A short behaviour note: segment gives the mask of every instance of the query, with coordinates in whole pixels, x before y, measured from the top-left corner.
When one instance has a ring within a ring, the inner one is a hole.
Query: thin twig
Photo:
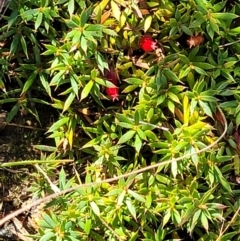
[[[222,236],[223,236],[223,235],[234,221],[237,216],[238,215],[240,211],[240,207],[238,207],[238,208],[235,214],[234,214],[232,218],[224,230],[220,232],[220,233],[217,239],[216,240],[216,241],[220,241]]]
[[[14,123],[2,122],[0,123],[3,124],[7,126],[13,126],[21,128],[30,129],[42,131],[46,131],[49,129],[47,128],[41,128],[30,126],[23,125]]]
[[[237,41],[234,41],[230,43],[228,43],[221,45],[217,46],[220,48],[232,45],[236,43],[239,43],[240,41],[240,40],[235,40]]]
[[[101,218],[99,215],[98,217],[101,221],[112,233],[118,240],[119,241],[123,241],[123,239],[109,226],[106,221]]]
[[[148,125],[155,128],[161,129],[167,131],[169,130],[169,128],[160,126],[153,124],[143,121],[139,121],[140,124],[144,125]],[[130,118],[128,118],[132,121],[134,121],[134,119]]]
[[[215,141],[208,146],[204,147],[204,148],[194,152],[195,153],[189,153],[181,157],[171,159],[171,160],[166,161],[155,164],[136,170],[132,171],[133,172],[123,174],[116,177],[111,178],[95,182],[87,183],[78,185],[65,190],[60,191],[62,192],[52,194],[41,199],[34,201],[34,203],[31,203],[11,213],[0,220],[0,226],[1,226],[6,222],[37,205],[44,203],[46,203],[59,196],[62,195],[78,190],[78,189],[87,187],[97,185],[104,183],[107,183],[114,182],[120,179],[128,177],[132,175],[136,175],[143,172],[153,169],[157,168],[160,166],[168,165],[174,161],[177,162],[190,157],[194,155],[202,153],[210,149],[216,145],[225,135],[227,131],[227,122],[225,116],[219,106],[218,109],[220,112],[224,121],[224,130],[220,137]]]

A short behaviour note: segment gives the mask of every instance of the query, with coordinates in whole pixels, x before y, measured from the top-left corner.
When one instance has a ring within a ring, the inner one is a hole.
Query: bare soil
[[[0,219],[13,211],[19,208],[32,198],[31,194],[28,190],[32,181],[34,180],[31,174],[35,170],[31,165],[27,166],[17,166],[1,167],[2,163],[7,163],[28,160],[35,160],[40,158],[40,152],[34,149],[34,145],[40,144],[51,144],[51,140],[47,139],[48,143],[46,143],[46,135],[47,127],[50,126],[54,116],[51,116],[51,112],[43,108],[41,117],[42,121],[41,124],[30,114],[18,113],[11,123],[7,125],[4,121],[4,118],[0,118]],[[16,228],[12,222],[11,222],[0,228],[0,240],[21,240],[19,237],[11,233],[15,227],[16,232]],[[24,223],[28,220],[28,214],[25,214],[17,219],[26,227],[28,225]],[[0,109],[0,117],[4,117],[1,113],[7,112]]]

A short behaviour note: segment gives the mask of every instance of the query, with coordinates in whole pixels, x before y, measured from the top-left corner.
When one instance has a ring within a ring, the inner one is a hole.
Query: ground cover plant
[[[31,238],[42,241],[53,240],[144,240],[210,240],[240,240],[240,192],[239,133],[240,115],[239,95],[240,68],[239,59],[240,1],[206,1],[143,0],[121,1],[107,0],[99,1],[65,0],[54,1],[42,0],[18,0],[11,1],[0,23],[1,62],[0,83],[2,108],[8,110],[6,121],[11,124],[19,113],[29,113],[37,120],[39,127],[46,128],[45,140],[40,144],[33,143],[35,149],[41,154],[39,160],[3,163],[1,167],[32,164],[38,170],[33,172],[34,179],[29,188],[34,197],[39,199],[52,193],[62,191],[81,184],[90,184],[67,194],[56,197],[34,217],[35,229]],[[114,178],[151,165],[156,167],[149,170],[103,183],[107,178]],[[45,111],[53,113],[54,119],[50,126],[41,126]]]

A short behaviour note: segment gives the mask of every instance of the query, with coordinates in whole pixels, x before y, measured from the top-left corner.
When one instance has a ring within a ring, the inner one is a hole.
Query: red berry
[[[107,70],[105,69],[104,73],[106,78],[117,87],[107,87],[106,90],[107,95],[114,101],[114,100],[118,100],[119,92],[119,87],[118,89],[119,81],[119,80],[116,72],[113,66],[111,66],[113,65],[109,66],[109,70]]]
[[[150,34],[146,34],[142,36],[139,43],[141,49],[142,49],[146,52],[150,52],[156,50],[158,47],[158,45],[156,41],[152,38]]]

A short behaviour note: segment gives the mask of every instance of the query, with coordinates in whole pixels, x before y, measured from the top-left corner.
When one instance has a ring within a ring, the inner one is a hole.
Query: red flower
[[[118,100],[119,92],[119,87],[118,89],[119,81],[116,71],[112,65],[110,65],[109,68],[109,70],[104,69],[104,74],[107,79],[108,80],[116,86],[117,87],[107,87],[106,90],[107,95],[114,101],[114,100]]]
[[[156,50],[158,48],[158,44],[156,40],[154,40],[150,34],[146,34],[142,36],[139,43],[140,48],[144,50],[146,52],[150,52]]]

